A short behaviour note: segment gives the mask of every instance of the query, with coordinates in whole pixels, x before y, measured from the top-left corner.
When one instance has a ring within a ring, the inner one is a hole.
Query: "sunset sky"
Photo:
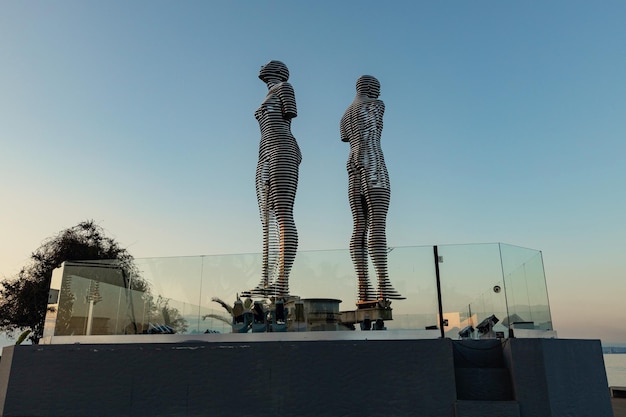
[[[347,145],[339,140],[339,119],[355,95],[355,80],[364,73],[378,77],[386,109],[382,142],[393,189],[387,229],[389,246],[501,242],[542,250],[554,325],[560,337],[594,338],[626,344],[626,23],[625,1],[590,2],[573,0],[512,2],[342,1],[292,2],[284,1],[69,1],[3,1],[0,9],[0,278],[14,276],[44,239],[83,220],[93,219],[137,258],[167,256],[260,252],[262,239],[254,182],[260,133],[253,115],[267,89],[257,77],[260,66],[275,58],[288,65],[299,111],[291,126],[303,153],[295,212],[301,250],[347,249],[352,223],[347,197]]]

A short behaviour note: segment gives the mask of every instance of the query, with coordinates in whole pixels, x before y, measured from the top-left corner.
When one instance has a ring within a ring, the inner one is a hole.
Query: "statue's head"
[[[363,95],[375,99],[379,97],[380,93],[380,84],[378,80],[374,77],[370,75],[364,75],[358,78],[356,85],[357,95]]]
[[[273,60],[262,66],[259,74],[259,78],[266,83],[268,79],[274,78],[278,79],[282,82],[288,81],[289,77],[289,71],[287,67],[282,61]]]

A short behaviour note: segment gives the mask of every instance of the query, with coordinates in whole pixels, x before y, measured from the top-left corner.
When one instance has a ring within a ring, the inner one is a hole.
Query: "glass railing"
[[[508,304],[508,309],[511,325],[518,328],[526,328],[542,330],[553,330],[542,256],[541,252],[501,244],[503,261],[510,261],[504,271],[504,279]]]
[[[469,326],[476,327],[484,318],[494,314],[502,319],[506,314],[506,305],[503,291],[499,294],[494,294],[493,289],[495,285],[503,286],[502,282],[503,278],[498,244],[485,244],[481,245],[442,245],[438,247],[440,259],[439,264],[442,293],[442,301],[444,317],[449,325],[444,326],[446,336],[451,338],[458,337],[458,332]]]
[[[451,245],[439,246],[440,264],[444,317],[448,319],[448,324],[445,328],[447,337],[453,337],[463,330],[469,330],[466,336],[471,338],[486,337],[509,337],[515,329],[553,331],[541,252],[530,249],[498,243],[477,245]]]
[[[469,326],[473,329],[490,316],[499,318],[490,329],[507,337],[512,323],[527,328],[552,330],[541,252],[502,244],[438,245],[439,264],[435,264],[433,246],[399,247],[388,249],[389,276],[393,287],[407,299],[369,306],[367,312],[357,302],[357,282],[348,250],[324,251],[303,251],[298,253],[289,279],[290,297],[281,305],[269,294],[248,298],[243,294],[260,284],[261,255],[250,254],[136,259],[130,268],[111,261],[67,262],[52,275],[50,308],[43,337],[69,336],[148,334],[187,334],[330,330],[361,331],[361,323],[381,317],[386,331],[431,329],[441,333],[441,323],[446,337],[459,338],[459,332]],[[370,276],[375,277],[374,266],[369,264]],[[437,291],[437,265],[441,294]],[[470,337],[480,337],[478,331]]]

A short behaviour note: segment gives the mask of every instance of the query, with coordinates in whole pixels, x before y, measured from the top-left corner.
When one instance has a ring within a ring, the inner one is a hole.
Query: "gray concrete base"
[[[452,417],[455,392],[448,388],[454,386],[454,373],[451,342],[447,340],[401,341],[347,341],[233,343],[115,345],[66,345],[18,346],[5,348],[5,357],[13,359],[0,362],[0,366],[11,368],[8,386],[2,396],[4,416],[216,416],[236,415],[247,416],[362,416],[373,415],[415,416],[416,407],[428,411],[426,415]]]
[[[519,403],[512,401],[457,401],[455,407],[456,417],[520,417]]]
[[[10,346],[4,349],[0,369],[0,412],[2,416],[65,416],[215,416],[230,415],[253,416],[394,416],[467,417],[492,415],[530,417],[613,417],[599,341],[528,339],[509,339],[499,351],[508,372],[488,372],[476,381],[487,380],[490,373],[502,379],[504,374],[510,374],[513,399],[509,401],[464,401],[456,396],[459,383],[455,377],[454,342],[448,339],[429,340],[350,340],[187,343]],[[494,349],[494,341],[477,341],[472,347]],[[474,363],[467,348],[461,352],[469,363]],[[467,379],[467,369],[460,373]]]
[[[613,417],[601,345],[598,340],[530,339],[509,339],[503,346],[505,360],[511,373],[514,395],[520,406],[521,416],[552,417]]]

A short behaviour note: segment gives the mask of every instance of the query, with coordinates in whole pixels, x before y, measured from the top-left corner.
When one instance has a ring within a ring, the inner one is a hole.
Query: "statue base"
[[[386,320],[393,320],[392,313],[392,309],[389,307],[381,307],[377,301],[366,301],[368,302],[357,303],[357,310],[344,311],[340,312],[340,320],[342,324],[346,324],[353,325],[357,323],[361,323],[367,320],[374,322],[379,319]]]

